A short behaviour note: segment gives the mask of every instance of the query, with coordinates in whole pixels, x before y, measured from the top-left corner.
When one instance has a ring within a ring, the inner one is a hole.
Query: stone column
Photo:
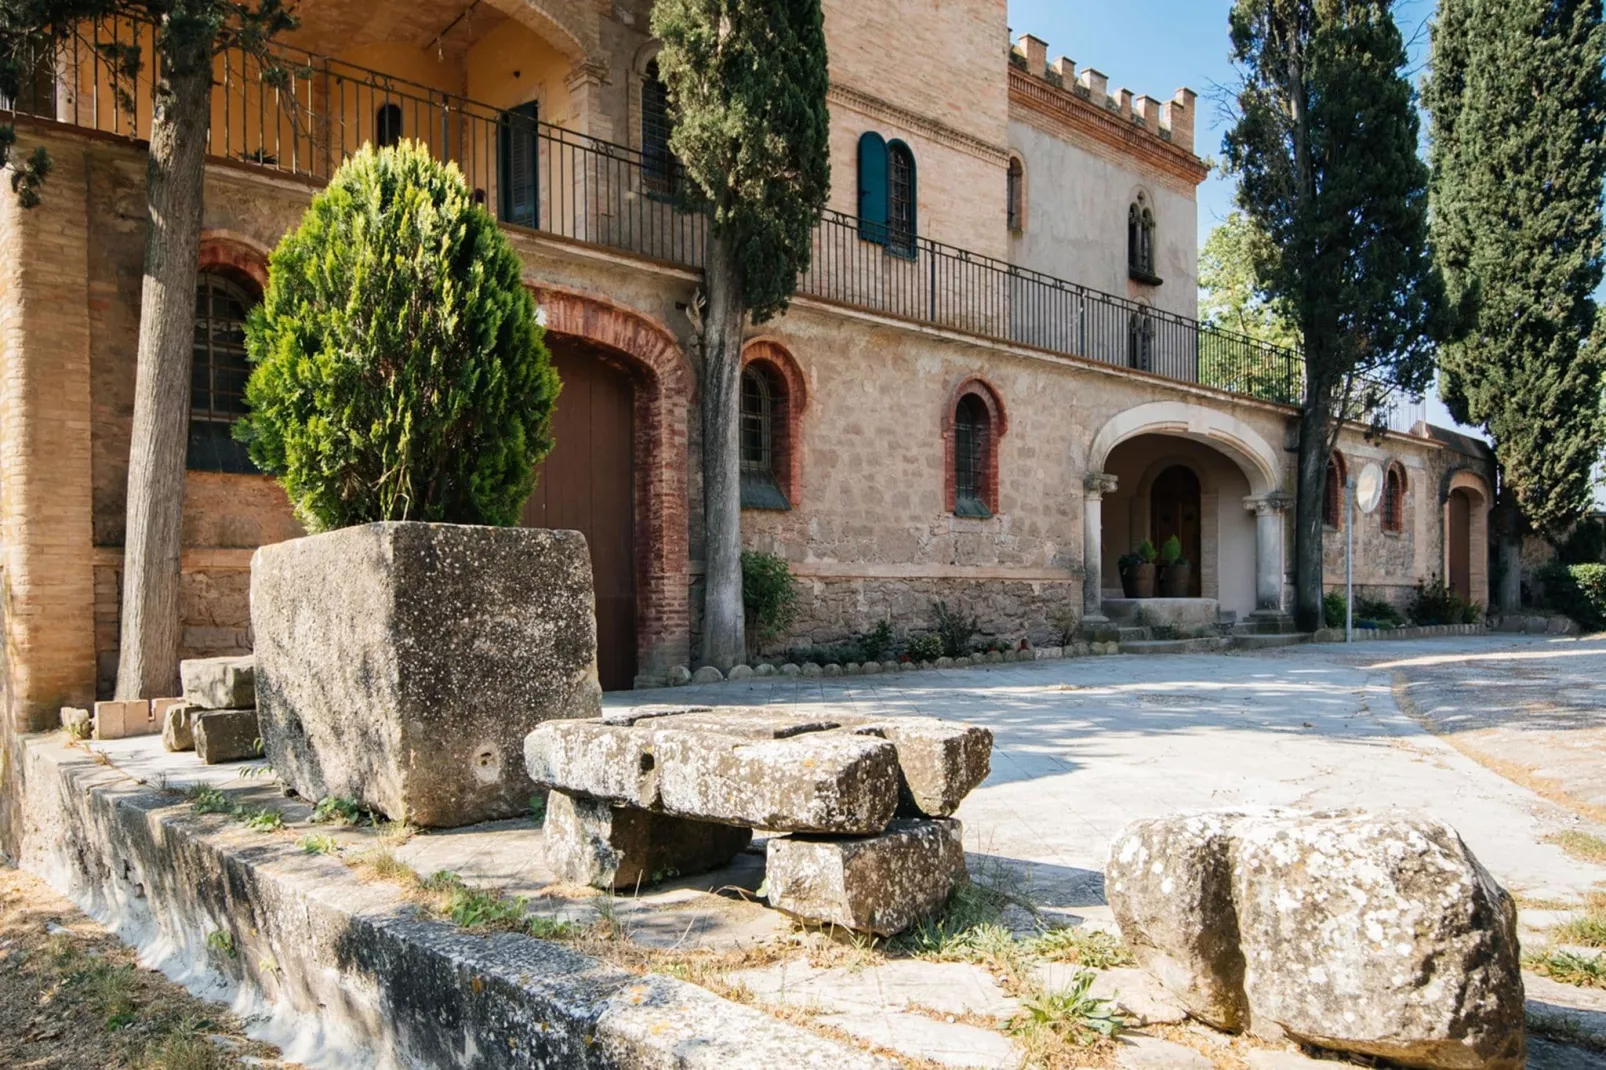
[[[1282,604],[1284,572],[1284,526],[1283,515],[1291,504],[1291,499],[1279,492],[1263,497],[1245,499],[1245,507],[1255,512],[1257,536],[1256,603],[1255,617],[1285,617]]]
[[[1084,607],[1083,624],[1104,624],[1109,622],[1102,611],[1102,499],[1105,494],[1113,493],[1117,485],[1117,476],[1100,472],[1088,472],[1084,480]]]

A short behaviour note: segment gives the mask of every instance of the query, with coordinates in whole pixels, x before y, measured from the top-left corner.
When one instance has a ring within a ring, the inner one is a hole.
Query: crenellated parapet
[[[1033,78],[1101,109],[1190,154],[1194,149],[1194,130],[1197,95],[1188,88],[1179,88],[1167,102],[1121,88],[1110,94],[1107,75],[1091,67],[1077,71],[1073,60],[1062,56],[1049,63],[1047,42],[1028,34],[1022,36],[1010,47],[1009,60],[1016,69]]]

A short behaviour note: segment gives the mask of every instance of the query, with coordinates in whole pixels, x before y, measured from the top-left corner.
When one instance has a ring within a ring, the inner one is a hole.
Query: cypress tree
[[[657,61],[675,114],[670,143],[689,181],[686,197],[708,214],[710,230],[705,273],[706,307],[701,319],[704,504],[707,534],[703,661],[726,669],[745,656],[740,530],[739,391],[742,341],[746,322],[760,323],[784,311],[812,254],[812,235],[829,191],[829,119],[826,105],[827,57],[820,0],[658,0],[651,17],[652,32],[664,42]]]
[[[1606,40],[1600,0],[1442,0],[1433,29],[1431,72],[1423,94],[1431,119],[1433,237],[1458,322],[1457,337],[1440,353],[1441,393],[1456,419],[1485,427],[1500,461],[1503,485],[1528,523],[1553,538],[1560,537],[1590,506],[1593,468],[1602,455],[1602,354],[1593,295],[1603,278],[1601,203],[1606,172],[1606,79]]]
[[[1234,55],[1243,77],[1237,97],[1239,116],[1224,144],[1229,168],[1239,179],[1237,203],[1266,241],[1255,244],[1255,274],[1263,297],[1287,312],[1305,345],[1304,396],[1300,414],[1295,535],[1296,619],[1304,631],[1322,623],[1322,505],[1327,462],[1342,417],[1361,415],[1368,382],[1381,382],[1418,394],[1431,376],[1434,340],[1442,331],[1443,284],[1432,263],[1428,240],[1426,166],[1417,155],[1419,126],[1411,87],[1403,73],[1407,58],[1390,0],[1238,0],[1229,16]]]

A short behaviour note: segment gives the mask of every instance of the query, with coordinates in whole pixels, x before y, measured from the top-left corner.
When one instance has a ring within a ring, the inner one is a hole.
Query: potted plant
[[[436,162],[425,147],[405,142],[395,149],[363,150],[344,164],[273,254],[264,302],[250,317],[246,340],[254,368],[245,392],[250,411],[239,431],[258,467],[278,475],[309,536],[258,549],[252,561],[251,606],[260,733],[274,772],[309,801],[338,795],[418,826],[446,827],[523,814],[535,789],[523,761],[523,738],[545,719],[600,714],[593,585],[588,547],[580,533],[518,527],[536,468],[551,448],[550,417],[558,388],[517,253],[454,167]]]
[[[1191,563],[1182,556],[1182,548],[1179,538],[1174,535],[1167,539],[1161,549],[1160,554],[1164,569],[1161,579],[1161,596],[1168,598],[1188,598],[1191,588]]]
[[[1145,538],[1134,551],[1120,558],[1119,564],[1124,596],[1130,599],[1145,599],[1155,597],[1157,551],[1151,542]]]

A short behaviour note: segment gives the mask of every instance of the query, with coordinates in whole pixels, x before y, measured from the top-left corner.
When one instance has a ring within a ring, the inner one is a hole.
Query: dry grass
[[[1560,983],[1583,987],[1606,988],[1606,956],[1586,956],[1561,950],[1549,949],[1543,952],[1525,955],[1522,964],[1524,968],[1548,977]]]
[[[1597,863],[1606,863],[1606,839],[1578,830],[1568,830],[1545,837],[1545,841],[1560,847],[1571,856],[1586,861]]]

